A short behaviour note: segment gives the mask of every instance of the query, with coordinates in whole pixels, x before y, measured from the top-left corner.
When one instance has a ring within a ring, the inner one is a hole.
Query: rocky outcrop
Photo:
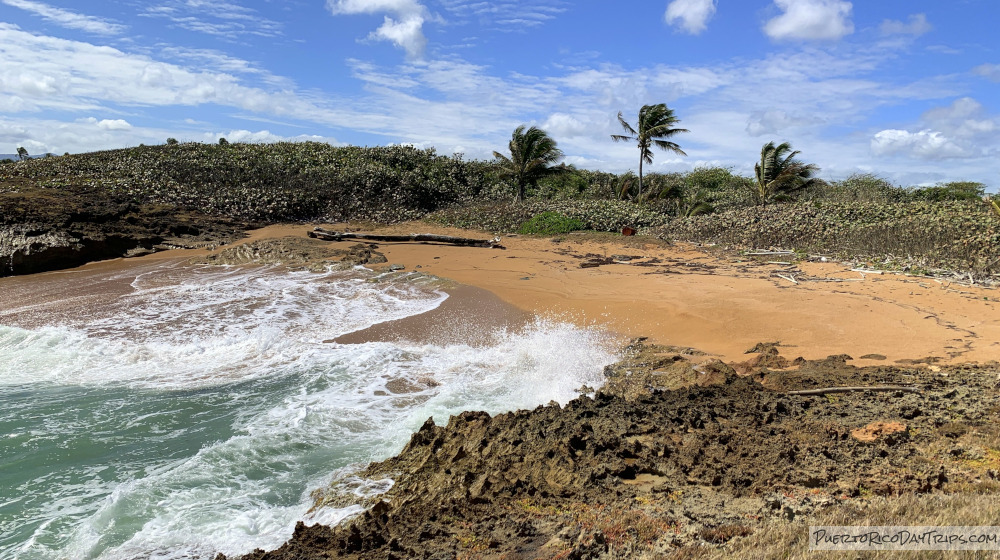
[[[66,189],[58,192],[43,188],[31,189],[23,188],[13,192],[0,192],[0,276],[26,274],[74,267],[93,261],[138,255],[172,247],[214,247],[242,238],[245,225],[188,211],[169,205],[138,205],[118,201],[104,193],[82,190]]]
[[[244,558],[254,560],[337,558],[655,558],[684,545],[718,544],[732,538],[750,535],[770,521],[792,519],[875,495],[890,496],[934,492],[949,483],[972,484],[996,475],[979,463],[946,461],[956,430],[941,431],[960,402],[964,425],[986,426],[1000,400],[994,381],[997,367],[959,368],[944,377],[927,370],[896,368],[853,368],[841,360],[799,361],[798,369],[781,371],[763,367],[747,376],[737,376],[732,368],[682,350],[635,345],[626,360],[607,371],[615,378],[607,388],[569,403],[492,416],[483,412],[465,412],[440,425],[429,418],[398,456],[369,466],[361,475],[372,480],[391,479],[396,483],[362,515],[335,528],[299,525],[290,541],[274,552],[256,551]],[[785,394],[786,389],[839,383],[847,379],[920,386],[923,393],[849,393],[833,398]],[[851,437],[858,428],[893,422],[904,417],[908,429],[873,438]],[[342,503],[335,483],[317,495],[317,504]],[[659,379],[668,373],[688,380],[686,387],[658,388]],[[644,390],[624,390],[630,381]]]

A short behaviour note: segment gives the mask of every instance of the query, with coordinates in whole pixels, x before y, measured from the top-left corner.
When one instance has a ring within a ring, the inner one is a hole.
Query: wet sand
[[[467,344],[474,346],[484,346],[492,343],[505,332],[517,332],[530,322],[532,315],[502,300],[490,292],[477,287],[461,285],[447,290],[449,297],[436,308],[423,314],[377,324],[365,329],[347,334],[327,342],[350,344],[369,342],[393,342],[404,341],[438,345]]]

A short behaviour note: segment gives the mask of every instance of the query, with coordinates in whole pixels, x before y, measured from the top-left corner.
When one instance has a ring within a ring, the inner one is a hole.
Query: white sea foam
[[[284,273],[266,269],[207,271],[160,272],[158,276],[145,275],[132,282],[136,291],[104,310],[93,310],[69,319],[62,325],[28,330],[0,325],[0,386],[36,383],[51,384],[76,384],[122,382],[172,388],[229,382],[236,379],[286,372],[322,360],[327,346],[322,341],[384,321],[420,314],[438,306],[447,295],[407,283],[372,283],[356,273]]]
[[[0,326],[0,389],[61,387],[93,393],[125,391],[95,408],[94,414],[47,417],[35,436],[12,439],[12,445],[30,446],[50,437],[71,439],[82,433],[111,445],[123,434],[140,432],[135,444],[150,446],[153,451],[120,458],[112,480],[97,466],[60,479],[54,472],[37,478],[21,490],[43,494],[42,504],[24,508],[35,520],[55,519],[58,523],[38,522],[19,546],[4,549],[20,560],[67,558],[212,558],[215,553],[240,554],[257,547],[275,548],[290,536],[296,521],[335,523],[360,511],[364,497],[386,490],[392,481],[361,481],[349,475],[357,466],[397,453],[417,428],[431,415],[440,423],[466,409],[494,413],[573,399],[580,385],[600,386],[603,367],[615,359],[610,343],[599,333],[556,322],[537,321],[519,333],[500,333],[494,346],[321,343],[322,339],[434,308],[445,296],[423,287],[366,282],[360,277],[265,271],[223,271],[178,276],[179,289],[168,289],[161,276],[136,279],[137,292],[99,317],[64,326],[29,330]],[[358,497],[357,503],[310,512],[312,491],[337,477]],[[179,442],[200,441],[198,448],[186,453]],[[158,448],[173,450],[158,459]],[[47,399],[63,398],[58,391]]]

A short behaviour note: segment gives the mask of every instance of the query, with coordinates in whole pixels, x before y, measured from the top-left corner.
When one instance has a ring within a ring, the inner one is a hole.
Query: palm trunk
[[[643,160],[640,155],[639,170],[639,182],[637,200],[638,203],[641,203],[642,199],[641,198],[642,194],[643,178]]]

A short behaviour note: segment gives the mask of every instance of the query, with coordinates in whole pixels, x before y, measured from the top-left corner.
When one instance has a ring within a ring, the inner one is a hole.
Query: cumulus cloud
[[[946,106],[932,108],[921,116],[918,133],[905,130],[885,130],[876,134],[872,141],[872,152],[876,155],[887,155],[904,154],[924,159],[937,160],[951,158],[977,158],[997,153],[996,147],[1000,142],[1000,118],[988,114],[984,106],[973,98],[963,97]]]
[[[127,130],[132,128],[132,125],[123,119],[105,119],[97,122],[97,126],[102,129],[111,131],[118,130]]]
[[[854,32],[854,27],[851,20],[852,2],[840,0],[774,0],[775,4],[783,13],[767,22],[764,27],[764,33],[774,40],[836,40]]]
[[[368,39],[388,41],[405,50],[410,57],[420,57],[423,53],[427,42],[422,29],[429,16],[426,8],[415,0],[327,0],[327,6],[334,15],[369,14],[387,13],[381,26],[369,34]]]
[[[553,113],[540,127],[554,137],[565,137],[567,138],[581,136],[586,134],[593,128],[592,124],[586,123],[571,115],[563,113]]]
[[[996,82],[1000,82],[1000,64],[984,64],[974,68],[973,72],[990,80]]]
[[[895,20],[884,20],[880,26],[880,32],[884,35],[907,35],[920,36],[930,31],[932,27],[928,21],[925,14],[915,14],[910,16],[907,22]]]
[[[665,19],[668,24],[678,27],[688,33],[696,35],[704,31],[707,27],[707,22],[716,12],[716,0],[674,0],[668,5],[665,15]]]
[[[100,18],[81,14],[32,0],[0,0],[4,4],[30,12],[42,18],[67,28],[80,30],[101,35],[117,35],[125,31],[126,27]]]
[[[889,129],[878,132],[871,140],[871,150],[875,155],[880,156],[902,155],[931,160],[966,157],[970,155],[961,147],[954,142],[937,131],[923,130],[917,132],[895,129]]]
[[[984,107],[975,99],[968,97],[963,97],[955,101],[949,106],[930,109],[922,115],[922,120],[931,125],[934,129],[942,131],[952,137],[982,144],[993,144],[997,139],[992,137],[994,133],[1000,131],[1000,123],[995,119],[988,116]]]

